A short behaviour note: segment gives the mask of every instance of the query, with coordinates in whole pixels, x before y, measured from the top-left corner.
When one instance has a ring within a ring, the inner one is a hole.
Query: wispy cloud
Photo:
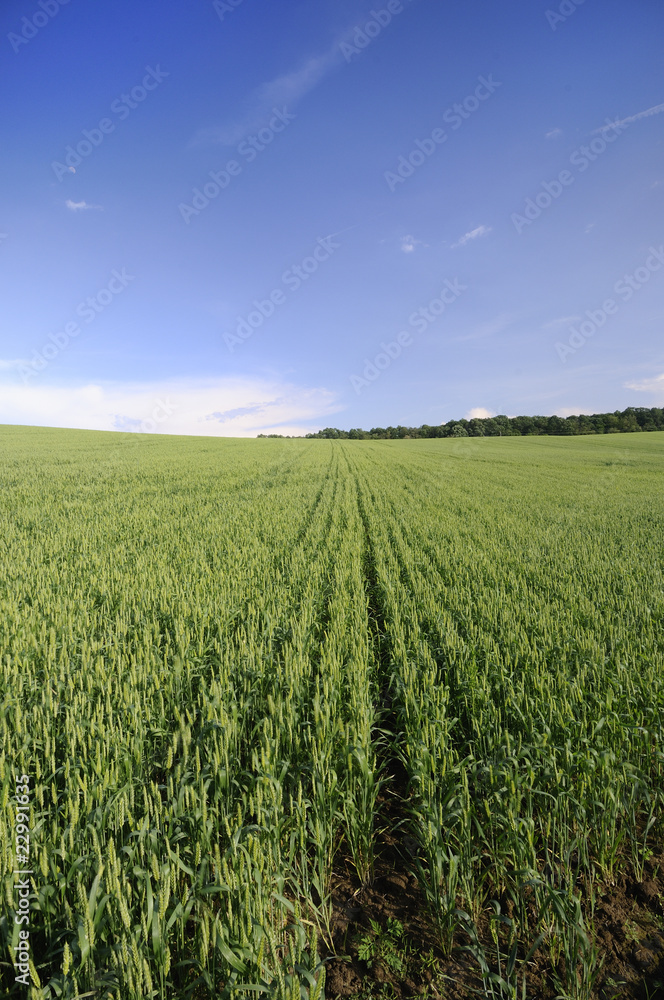
[[[65,204],[68,209],[74,212],[92,210],[103,210],[103,206],[88,203],[84,201],[76,202],[70,199],[68,199]]]
[[[493,228],[482,225],[470,231],[463,235],[456,243],[452,244],[452,248],[454,248],[465,245],[469,242],[478,238],[489,234]]]
[[[470,332],[452,338],[452,342],[463,342],[477,340],[496,335],[511,326],[518,318],[518,314],[502,314],[483,323],[477,324],[473,326]]]
[[[239,407],[222,412],[217,411],[207,415],[205,419],[209,421],[214,420],[221,423],[236,419],[240,417],[261,412],[267,405],[276,405],[280,400],[265,404],[254,404],[249,406]]]
[[[557,138],[563,134],[563,130],[557,127],[544,134],[546,139],[553,139]]]
[[[570,316],[566,316],[560,317],[543,324],[542,329],[548,329],[557,328],[563,326],[568,326],[573,323],[580,321],[581,317],[577,315],[572,315]]]
[[[295,69],[279,76],[257,88],[245,101],[245,111],[241,118],[231,123],[203,128],[196,133],[189,145],[218,144],[228,146],[235,146],[250,132],[263,126],[275,107],[286,106],[290,111],[338,65],[343,62],[339,39],[336,40],[326,52],[308,57]]]
[[[593,130],[593,134],[596,134],[612,130],[615,125],[621,126],[628,125],[641,119],[655,115],[664,111],[664,103],[663,103],[636,114],[614,122],[609,123],[597,129]]]
[[[337,41],[326,52],[307,58],[299,68],[281,75],[260,87],[257,92],[258,101],[268,108],[275,104],[285,103],[290,105],[294,105],[304,98],[335,66],[341,62],[341,55]]]
[[[636,391],[643,392],[654,393],[658,395],[664,394],[664,372],[654,377],[640,381],[625,383],[625,387]]]
[[[329,423],[330,416],[342,409],[335,393],[322,387],[306,387],[276,379],[226,377],[217,379],[179,379],[142,383],[96,383],[74,386],[52,385],[23,385],[3,380],[0,393],[0,423],[105,430],[139,431],[152,424],[157,432],[184,435],[252,437],[259,433],[305,434]],[[9,362],[0,367],[9,368]]]
[[[27,360],[21,359],[0,359],[0,371],[14,370],[19,368],[24,365],[28,364]]]

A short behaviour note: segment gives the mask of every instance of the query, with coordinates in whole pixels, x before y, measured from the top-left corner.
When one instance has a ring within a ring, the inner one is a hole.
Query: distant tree
[[[469,436],[484,436],[485,432],[484,427],[484,421],[478,418],[474,418],[469,421],[467,431]]]
[[[509,418],[506,415],[502,414],[493,418],[494,422],[498,429],[498,433],[502,436],[508,436],[519,432],[513,432]]]
[[[548,418],[547,431],[548,434],[561,435],[568,433],[565,420],[557,415],[554,415]]]
[[[616,410],[612,413],[588,415],[571,415],[564,419],[557,416],[519,416],[510,418],[503,414],[492,418],[480,418],[451,420],[444,424],[436,425],[423,424],[419,427],[391,426],[386,428],[376,427],[367,432],[360,428],[353,428],[349,431],[329,427],[314,433],[305,434],[305,438],[360,439],[391,439],[461,437],[467,436],[554,435],[567,435],[648,431],[664,430],[664,410],[660,408],[630,407],[623,411]],[[257,437],[290,437],[276,434],[261,434]]]
[[[623,432],[637,432],[641,430],[641,427],[638,422],[636,414],[633,409],[626,409],[621,415],[619,422],[620,430]]]
[[[512,420],[512,428],[522,435],[527,435],[538,434],[539,430],[532,417],[524,416],[518,416]]]

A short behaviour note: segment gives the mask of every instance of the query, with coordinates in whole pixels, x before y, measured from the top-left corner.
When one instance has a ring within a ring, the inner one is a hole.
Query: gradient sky
[[[307,0],[193,0],[189,3],[5,0],[0,8],[0,68],[3,92],[0,229],[0,423],[208,435],[303,434],[329,425],[341,427],[436,424],[471,414],[565,414],[664,404],[664,84],[661,79],[664,14],[660,0],[509,0],[402,0]]]

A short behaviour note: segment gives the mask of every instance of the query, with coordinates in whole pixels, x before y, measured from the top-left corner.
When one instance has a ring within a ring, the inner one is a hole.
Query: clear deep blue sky
[[[212,435],[298,434],[330,425],[342,427],[434,424],[473,413],[523,414],[594,412],[664,403],[664,83],[661,70],[664,11],[659,0],[509,0],[417,0],[362,2],[358,0],[193,0],[187,3],[5,0],[0,8],[0,70],[2,77],[2,205],[0,209],[0,422]]]

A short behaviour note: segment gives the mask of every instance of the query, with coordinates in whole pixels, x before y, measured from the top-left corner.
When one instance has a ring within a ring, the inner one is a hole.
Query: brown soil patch
[[[412,870],[413,843],[407,835],[387,833],[382,834],[373,885],[362,887],[349,861],[342,861],[334,879],[333,894],[334,914],[332,928],[336,956],[327,962],[326,997],[330,1000],[345,1000],[352,997],[399,999],[422,997],[445,1000],[463,1000],[486,996],[476,960],[461,948],[469,941],[462,932],[457,936],[451,958],[444,958],[438,944],[438,938]],[[594,924],[596,945],[603,963],[592,998],[601,1000],[664,1000],[664,850],[647,862],[642,882],[636,881],[627,862],[613,885],[602,885],[597,891]],[[379,955],[371,962],[360,957],[362,940],[373,939],[372,920],[384,930],[389,927],[390,918],[403,924],[403,934],[394,953],[401,957],[402,969],[394,969]],[[556,993],[545,947],[535,954],[528,979],[527,1000],[554,1000]],[[496,953],[488,932],[488,921],[478,931],[488,957]],[[397,803],[380,803],[389,814]]]

